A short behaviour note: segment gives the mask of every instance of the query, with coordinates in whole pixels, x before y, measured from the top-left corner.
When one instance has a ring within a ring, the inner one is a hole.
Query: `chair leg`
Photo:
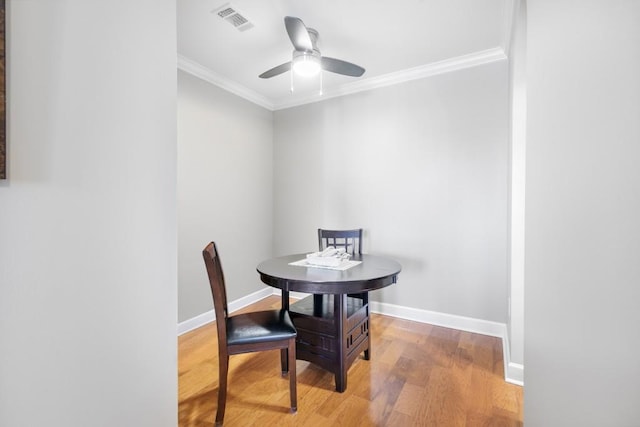
[[[297,411],[297,395],[296,372],[296,342],[294,337],[289,340],[288,357],[289,355],[289,366],[290,388],[291,412],[294,413]]]
[[[289,371],[288,364],[288,351],[286,348],[282,348],[284,349],[281,349],[281,368],[282,376],[285,376],[288,371]]]
[[[220,355],[219,360],[219,378],[218,401],[218,406],[216,415],[215,426],[222,426],[225,413],[226,401],[227,386],[227,382],[229,362],[229,357],[226,353],[225,355]]]

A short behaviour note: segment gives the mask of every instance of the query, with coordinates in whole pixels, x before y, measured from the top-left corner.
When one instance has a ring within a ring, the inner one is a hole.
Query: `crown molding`
[[[504,31],[503,38],[504,41],[503,46],[503,50],[508,57],[510,54],[511,45],[514,31],[515,23],[517,20],[518,12],[521,6],[521,0],[507,0],[505,7],[503,30]]]
[[[178,68],[267,109],[274,111],[322,101],[333,98],[393,85],[436,75],[460,70],[507,59],[505,51],[500,47],[490,49],[456,57],[396,72],[361,80],[324,91],[323,95],[315,95],[284,98],[277,101],[273,101],[245,87],[227,79],[215,73],[206,67],[183,56],[178,55]]]
[[[274,110],[274,105],[265,97],[256,92],[251,90],[216,73],[199,63],[179,54],[177,56],[177,68],[219,87],[247,100],[272,111]]]
[[[499,47],[494,48],[448,59],[400,71],[366,79],[362,79],[352,83],[346,84],[334,89],[327,90],[321,95],[316,95],[291,99],[280,102],[274,102],[274,110],[284,109],[338,97],[406,82],[440,74],[451,72],[507,59],[504,50]]]

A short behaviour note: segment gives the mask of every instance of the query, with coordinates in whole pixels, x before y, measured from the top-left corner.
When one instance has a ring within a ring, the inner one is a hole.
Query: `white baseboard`
[[[465,331],[502,338],[506,335],[506,324],[495,322],[472,318],[449,314],[407,307],[373,301],[370,301],[371,312],[387,315],[404,319]]]
[[[510,361],[509,343],[507,325],[502,323],[467,317],[419,309],[372,301],[370,303],[372,313],[377,313],[409,320],[485,335],[502,338],[504,373],[505,381],[518,385],[523,386],[524,370],[523,365],[514,363]]]
[[[261,300],[273,294],[272,288],[266,287],[262,289],[246,296],[228,303],[229,314],[233,312]],[[213,309],[208,311],[178,324],[178,336],[211,322],[215,321],[215,313]]]
[[[215,315],[214,310],[210,310],[199,315],[185,321],[178,323],[178,336],[188,332],[202,326],[215,320]]]
[[[505,380],[510,383],[521,386],[524,386],[524,365],[510,362],[504,366],[506,366]]]
[[[505,381],[518,385],[523,386],[524,372],[524,365],[511,362],[510,358],[508,332],[506,324],[502,323],[414,308],[379,302],[371,300],[370,305],[371,312],[418,322],[501,338],[502,340]],[[230,312],[237,310],[272,295],[281,296],[281,289],[267,287],[230,303],[229,308]],[[178,324],[178,334],[180,335],[215,320],[215,316],[212,310]],[[295,292],[290,292],[290,298],[301,299],[310,294]]]
[[[505,334],[502,338],[503,344],[503,357],[504,363],[505,381],[520,386],[524,386],[524,366],[515,362],[511,362],[510,351],[511,346],[510,345],[508,332],[509,331],[505,330]]]

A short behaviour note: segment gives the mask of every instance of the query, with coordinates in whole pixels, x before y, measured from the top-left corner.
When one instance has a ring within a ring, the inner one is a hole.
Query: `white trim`
[[[505,381],[520,386],[524,386],[524,365],[512,362],[510,354],[511,344],[509,341],[509,337],[508,330],[505,330],[505,334],[502,338],[503,344],[503,357],[504,371]]]
[[[467,317],[419,309],[374,301],[370,301],[371,312],[409,320],[485,335],[497,337],[502,339],[503,355],[504,375],[505,381],[522,386],[523,384],[523,373],[524,369],[523,365],[512,363],[510,360],[508,333],[506,324],[502,323]]]
[[[318,102],[333,98],[388,86],[464,69],[493,62],[508,59],[501,47],[486,50],[408,69],[397,72],[361,80],[324,91],[322,95],[307,96],[295,99],[288,98],[284,101],[274,103],[274,111],[310,103]]]
[[[506,324],[479,319],[449,314],[402,306],[374,301],[370,301],[371,312],[382,314],[409,320],[475,333],[502,338],[506,335]]]
[[[514,28],[514,24],[517,16],[519,5],[518,6],[519,0],[508,0],[505,2],[504,23],[504,36],[503,50],[508,57],[510,51],[510,47],[512,40]]]
[[[256,92],[219,75],[202,65],[181,55],[178,55],[177,67],[182,70],[267,109],[273,111],[284,109],[356,93],[388,86],[472,67],[506,59],[505,51],[499,47],[489,49],[436,62],[384,75],[360,80],[327,90],[321,95],[304,95],[300,97],[288,97],[275,101],[271,100]]]
[[[247,100],[272,111],[274,110],[273,104],[264,96],[254,91],[232,81],[214,72],[210,69],[197,62],[178,54],[177,61],[177,68],[182,70],[232,93]]]
[[[510,54],[510,131],[509,206],[508,212],[509,218],[509,261],[508,265],[509,289],[508,307],[509,349],[516,361],[523,362],[524,354],[524,320],[525,254],[526,170],[527,106],[526,68],[526,20],[523,14],[527,11],[523,0],[514,0]],[[508,377],[514,379],[514,383],[523,382],[523,366],[519,363],[510,363]]]
[[[524,386],[524,365],[510,362],[504,366],[507,366],[505,376],[505,381],[520,386]]]
[[[272,295],[272,288],[265,287],[265,288],[228,303],[229,314],[249,305],[259,301],[271,295]],[[213,309],[208,311],[178,324],[178,336],[211,322],[215,321],[215,314]]]
[[[185,321],[178,323],[178,336],[186,333],[211,322],[215,321],[215,315],[214,310],[210,310],[199,315]]]

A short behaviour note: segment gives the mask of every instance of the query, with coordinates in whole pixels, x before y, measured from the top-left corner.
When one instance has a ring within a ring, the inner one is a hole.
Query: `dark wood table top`
[[[351,260],[363,262],[346,270],[336,270],[321,268],[289,265],[289,263],[301,260],[306,258],[306,253],[269,259],[262,262],[256,267],[263,283],[287,291],[292,291],[319,294],[351,294],[379,289],[397,282],[397,276],[401,270],[401,265],[394,260],[386,257],[366,254],[352,256]]]

